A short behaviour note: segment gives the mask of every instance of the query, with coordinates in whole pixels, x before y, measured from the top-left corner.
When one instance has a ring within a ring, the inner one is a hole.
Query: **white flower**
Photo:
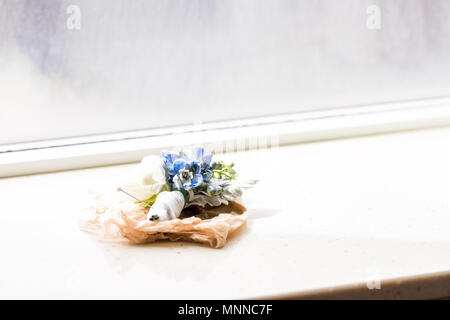
[[[167,184],[167,172],[164,163],[163,159],[159,157],[154,155],[150,155],[142,159],[142,160],[138,167],[137,174],[137,182],[141,184],[147,191],[153,195],[159,192],[163,186]]]
[[[163,159],[154,155],[150,155],[144,158],[143,158],[137,169],[135,180],[125,185],[122,189],[139,199],[144,200],[149,198],[155,194],[158,194],[167,184],[167,171],[165,167]]]

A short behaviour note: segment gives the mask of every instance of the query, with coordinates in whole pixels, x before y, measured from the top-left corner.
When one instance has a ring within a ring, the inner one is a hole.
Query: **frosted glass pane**
[[[373,1],[349,0],[270,0],[79,0],[75,1],[33,0],[0,0],[0,144],[151,128],[331,108],[380,102],[448,95],[450,89],[450,1],[393,0],[375,1],[380,9],[380,29],[368,29],[368,7]],[[73,3],[80,9],[79,30],[73,22],[74,10],[66,12]]]

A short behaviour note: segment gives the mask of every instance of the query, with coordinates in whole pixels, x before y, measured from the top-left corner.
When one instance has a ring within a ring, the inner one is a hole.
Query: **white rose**
[[[150,155],[142,159],[137,169],[135,180],[125,185],[122,189],[141,200],[145,200],[158,193],[167,185],[167,172],[163,160],[159,157],[154,155]]]

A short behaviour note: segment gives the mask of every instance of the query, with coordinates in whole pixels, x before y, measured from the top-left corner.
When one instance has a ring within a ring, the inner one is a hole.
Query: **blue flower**
[[[185,189],[194,188],[198,186],[203,182],[203,178],[200,172],[200,166],[197,162],[189,160],[182,158],[178,158],[173,163],[173,176],[172,180],[175,188],[183,188]]]
[[[197,147],[192,149],[190,157],[192,160],[198,162],[202,168],[209,168],[211,163],[212,158],[212,154],[208,153],[206,153],[204,147]]]
[[[161,158],[163,159],[169,175],[169,182],[173,188],[180,189],[189,189],[197,187],[203,183],[204,179],[203,173],[206,173],[205,167],[208,167],[211,160],[208,155],[204,154],[204,150],[198,150],[198,148],[193,150],[190,156],[189,156],[182,152],[177,152],[167,151],[161,153]],[[205,179],[209,179],[209,175],[205,175]]]
[[[188,158],[186,154],[182,152],[166,151],[162,151],[164,152],[161,152],[160,156],[164,161],[166,167],[170,176],[174,174],[173,163],[178,159],[184,159],[188,160]]]
[[[195,161],[200,164],[201,172],[204,181],[207,182],[209,181],[213,174],[211,166],[212,154],[210,153],[206,153],[205,149],[202,147],[196,147],[191,150],[190,157],[193,161]]]

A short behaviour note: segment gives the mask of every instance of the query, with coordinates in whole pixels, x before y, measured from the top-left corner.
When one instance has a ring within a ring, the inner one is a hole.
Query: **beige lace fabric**
[[[80,222],[80,229],[104,240],[129,241],[136,244],[153,242],[166,239],[173,241],[193,241],[207,244],[214,248],[221,248],[226,244],[227,238],[230,234],[239,228],[246,222],[247,216],[245,207],[236,202],[231,202],[227,205],[223,205],[216,207],[201,207],[195,206],[184,209],[179,219],[158,222],[147,220],[148,209],[127,199],[118,201],[104,199],[100,194],[95,195],[96,203],[85,210]]]

